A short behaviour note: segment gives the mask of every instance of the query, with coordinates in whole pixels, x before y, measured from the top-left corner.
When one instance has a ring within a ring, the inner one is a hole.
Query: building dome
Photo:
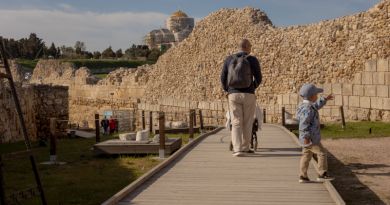
[[[180,10],[176,11],[177,12],[172,13],[171,17],[184,18],[188,18],[188,15],[182,11]]]

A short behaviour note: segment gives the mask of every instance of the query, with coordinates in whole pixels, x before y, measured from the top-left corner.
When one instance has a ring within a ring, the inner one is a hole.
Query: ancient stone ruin
[[[86,68],[78,69],[67,63],[51,60],[43,60],[39,62],[30,81],[33,84],[44,84],[59,85],[67,87],[68,118],[71,123],[81,123],[86,121],[88,125],[93,127],[95,113],[103,114],[107,110],[117,110],[133,112],[135,116],[140,116],[140,110],[153,111],[187,111],[191,108],[204,110],[205,123],[222,125],[227,105],[225,95],[222,90],[219,78],[223,62],[227,56],[235,52],[237,42],[242,38],[248,38],[253,44],[253,54],[261,60],[263,83],[256,93],[258,103],[266,110],[268,122],[281,122],[281,108],[285,107],[288,112],[294,113],[300,100],[297,92],[302,83],[311,82],[323,87],[326,93],[333,93],[336,99],[320,112],[322,121],[340,120],[339,106],[343,106],[348,120],[375,120],[390,121],[390,69],[389,65],[390,51],[390,1],[384,0],[365,12],[312,24],[287,27],[275,27],[265,13],[258,9],[251,8],[237,9],[222,9],[210,14],[198,23],[187,38],[161,56],[156,64],[143,66],[136,69],[119,69],[110,73],[107,78],[97,81]],[[0,121],[0,134],[7,140],[10,132],[3,133],[7,125],[2,114]],[[9,102],[8,96],[1,85],[0,104]],[[25,109],[34,109],[27,105]]]
[[[151,48],[159,48],[164,47],[169,48],[176,45],[182,41],[190,35],[193,30],[195,24],[194,22],[194,18],[189,17],[182,11],[180,10],[175,12],[167,19],[166,26],[168,28],[157,29],[150,32],[146,35],[144,40],[147,45]]]

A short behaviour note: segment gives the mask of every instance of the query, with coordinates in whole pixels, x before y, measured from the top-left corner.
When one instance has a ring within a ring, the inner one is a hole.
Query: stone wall
[[[352,80],[343,83],[321,84],[318,86],[324,88],[326,94],[335,94],[335,100],[329,102],[327,107],[320,111],[323,119],[330,121],[339,120],[340,116],[339,107],[343,105],[347,119],[352,120],[390,121],[390,91],[390,74],[389,59],[379,59],[375,60],[370,60],[366,61],[362,72],[358,72],[354,75]],[[286,107],[287,110],[295,111],[295,110],[300,99],[297,93],[288,93],[278,95],[278,106],[272,106],[268,107],[268,112],[271,114],[280,115],[281,107]]]
[[[26,125],[30,139],[35,140],[38,138],[46,138],[49,128],[49,118],[53,117],[67,121],[69,113],[68,112],[68,87],[41,85],[23,85],[23,87],[17,87],[17,90]],[[0,81],[0,143],[11,142],[23,140],[23,136],[13,100],[8,84],[4,81]]]

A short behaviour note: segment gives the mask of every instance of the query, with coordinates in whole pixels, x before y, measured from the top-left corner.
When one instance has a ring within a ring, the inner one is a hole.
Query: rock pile
[[[145,85],[148,79],[147,76],[147,71],[151,69],[149,65],[145,65],[137,68],[120,68],[111,72],[103,79],[97,84],[102,85],[119,85],[117,86],[124,85]]]
[[[42,84],[67,85],[69,85],[74,81],[75,73],[76,70],[73,64],[68,62],[64,62],[57,60],[40,60],[37,64],[35,68],[32,76],[29,83]]]
[[[155,102],[159,99],[166,97],[198,101],[223,99],[224,95],[221,89],[219,77],[222,65],[226,56],[236,51],[236,43],[242,38],[248,38],[253,44],[253,54],[259,58],[261,62],[263,77],[262,87],[257,94],[264,103],[271,104],[276,104],[275,94],[286,93],[295,93],[301,84],[305,82],[322,83],[336,83],[349,82],[355,73],[363,70],[365,59],[390,57],[390,28],[389,23],[390,1],[382,1],[369,11],[332,20],[323,21],[315,24],[282,28],[275,28],[264,12],[253,8],[237,9],[222,9],[211,14],[198,23],[190,36],[176,47],[171,49],[156,62],[148,76],[149,80],[146,89],[146,99]]]

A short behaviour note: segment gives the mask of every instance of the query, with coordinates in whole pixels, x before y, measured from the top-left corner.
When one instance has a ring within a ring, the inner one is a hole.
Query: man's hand
[[[304,143],[305,145],[310,144],[310,139],[308,138],[304,138]]]
[[[329,95],[325,98],[328,102],[328,100],[333,100],[334,98],[335,97],[331,94]]]

